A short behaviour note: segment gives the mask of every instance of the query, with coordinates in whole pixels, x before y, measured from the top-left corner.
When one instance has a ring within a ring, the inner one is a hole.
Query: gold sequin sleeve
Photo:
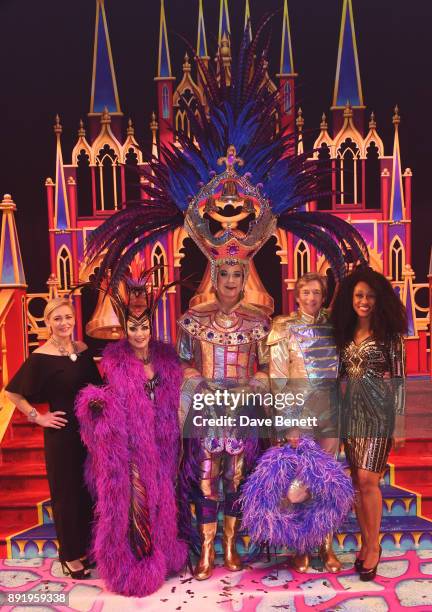
[[[271,384],[271,389],[274,394],[284,392],[287,382],[290,377],[290,361],[289,338],[277,333],[278,330],[274,328],[272,331],[268,341],[269,359],[269,373]]]
[[[195,376],[201,376],[201,374],[195,366],[193,339],[190,334],[179,325],[178,324],[177,333],[177,338],[176,349],[181,362],[185,380]]]
[[[267,344],[266,338],[262,338],[258,343],[258,366],[260,370],[268,371],[270,356],[270,348]]]

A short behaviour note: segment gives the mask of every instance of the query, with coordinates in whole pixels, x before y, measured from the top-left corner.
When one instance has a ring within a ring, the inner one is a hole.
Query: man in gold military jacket
[[[333,392],[338,372],[338,356],[331,326],[328,321],[327,312],[322,307],[326,294],[326,285],[324,277],[314,273],[307,273],[298,280],[295,287],[298,310],[288,316],[279,316],[274,319],[267,343],[270,349],[269,371],[273,395],[290,393],[290,397],[303,397],[300,406],[282,408],[282,412],[290,416],[315,417],[316,427],[302,432],[318,439],[322,448],[335,456],[339,445],[337,408]],[[321,556],[327,571],[340,572],[341,565],[332,548],[332,534],[328,534],[320,549]],[[289,443],[294,444],[301,432],[298,428],[276,429],[276,443]],[[301,572],[305,572],[309,565],[309,556],[296,554],[294,558],[294,567]],[[301,492],[301,483],[297,483],[299,501],[305,492]]]

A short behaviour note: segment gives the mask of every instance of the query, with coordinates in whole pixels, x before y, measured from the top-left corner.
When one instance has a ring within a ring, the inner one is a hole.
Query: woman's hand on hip
[[[63,428],[68,422],[67,420],[60,415],[65,415],[66,413],[62,411],[56,411],[54,412],[47,412],[44,414],[39,414],[34,422],[43,427],[59,429]]]

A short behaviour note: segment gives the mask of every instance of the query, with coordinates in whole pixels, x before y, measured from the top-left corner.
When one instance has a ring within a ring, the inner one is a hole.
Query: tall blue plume
[[[337,279],[344,275],[348,263],[368,261],[367,246],[358,231],[350,224],[329,213],[300,211],[307,202],[315,201],[325,194],[320,188],[323,171],[319,161],[311,160],[310,155],[294,155],[295,135],[274,128],[281,111],[279,92],[270,92],[267,83],[268,21],[268,17],[258,29],[251,42],[246,31],[242,40],[237,59],[232,65],[231,82],[227,83],[224,66],[220,57],[215,66],[207,66],[200,58],[194,57],[202,76],[205,104],[196,98],[192,103],[181,97],[178,105],[189,121],[191,136],[185,131],[176,132],[177,146],[160,145],[161,159],[150,157],[141,173],[146,180],[141,185],[146,197],[141,201],[128,203],[124,209],[115,214],[92,233],[86,254],[91,264],[106,250],[99,267],[99,281],[110,272],[112,285],[116,286],[136,253],[161,235],[182,225],[189,202],[203,185],[219,172],[218,159],[225,155],[229,146],[234,145],[238,156],[244,160],[244,165],[238,169],[238,174],[250,173],[253,184],[262,184],[262,192],[269,200],[280,226],[311,243],[327,258]]]

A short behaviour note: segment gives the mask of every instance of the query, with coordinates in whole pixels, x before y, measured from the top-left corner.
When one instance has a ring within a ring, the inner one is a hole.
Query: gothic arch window
[[[295,278],[297,279],[307,273],[310,269],[310,253],[309,248],[306,243],[301,239],[297,244],[294,254]]]
[[[399,237],[395,236],[390,246],[390,267],[391,277],[393,281],[398,282],[403,282],[403,272],[405,261],[405,253],[403,245]]]
[[[187,115],[186,111],[181,109],[177,107],[177,111],[175,117],[175,129],[177,133],[182,132],[186,134],[190,137],[191,135],[191,131],[190,122]],[[183,90],[180,97],[183,103],[187,105],[190,109],[196,111],[196,99],[194,93],[188,88]]]
[[[138,163],[138,159],[136,151],[131,147],[128,151],[125,157],[125,173],[126,193],[126,197],[127,201],[139,200],[141,196],[140,184],[139,179],[139,175],[137,169]]]
[[[185,111],[181,111],[180,109],[176,111],[175,126],[176,133],[180,131],[183,132],[185,128],[185,122],[187,122],[186,125],[188,124]]]
[[[349,138],[341,145],[337,153],[337,190],[340,194],[340,204],[344,205],[349,204],[358,205],[362,200],[362,178],[360,152],[356,143]]]
[[[378,148],[374,142],[371,142],[366,153],[365,183],[366,193],[366,209],[379,209],[381,204],[380,199],[380,167],[379,152]]]
[[[292,113],[291,96],[291,86],[289,82],[288,81],[284,83],[283,90],[283,108],[285,113],[290,114]]]
[[[332,172],[330,151],[329,147],[326,143],[322,143],[318,151],[319,169],[319,193],[328,194],[319,198],[317,204],[319,210],[332,210]]]
[[[153,285],[158,288],[163,282],[165,277],[166,255],[165,251],[162,245],[158,241],[154,246],[151,257],[152,267],[157,266],[164,266],[153,272]]]
[[[96,165],[98,169],[97,176],[97,210],[101,211],[114,210],[118,210],[121,199],[121,191],[120,170],[118,157],[113,149],[107,144],[100,150],[96,160]]]
[[[70,290],[72,283],[72,261],[71,254],[68,248],[64,244],[59,251],[57,257],[57,275],[59,282],[61,290]]]
[[[77,192],[80,211],[79,211],[82,216],[91,216],[93,212],[92,201],[93,203],[92,194],[92,181],[91,176],[90,161],[88,153],[86,150],[82,149],[77,158]]]
[[[168,88],[165,84],[162,88],[162,115],[164,119],[168,119],[170,117],[169,100],[169,93]]]

